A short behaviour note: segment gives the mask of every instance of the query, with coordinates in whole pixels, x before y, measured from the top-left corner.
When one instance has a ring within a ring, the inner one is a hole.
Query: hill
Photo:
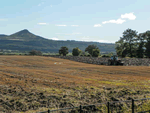
[[[93,42],[75,41],[70,40],[64,41],[59,41],[47,39],[40,36],[38,36],[30,32],[26,29],[25,29],[10,35],[0,35],[0,49],[16,50],[23,51],[30,51],[34,49],[37,50],[44,52],[58,52],[59,49],[63,46],[65,46],[69,48],[69,52],[72,52],[72,49],[76,47],[79,47],[83,52],[87,46],[92,44],[96,44],[102,52],[115,52],[115,44],[109,43],[103,43]]]
[[[8,35],[0,34],[0,38],[5,37]]]

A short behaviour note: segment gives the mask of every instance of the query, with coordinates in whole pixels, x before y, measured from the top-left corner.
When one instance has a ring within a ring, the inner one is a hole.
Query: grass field
[[[0,111],[8,111],[19,112],[23,111],[29,112],[47,110],[47,108],[53,109],[65,107],[79,106],[81,104],[83,105],[92,104],[109,101],[120,100],[126,100],[132,98],[150,98],[150,67],[146,66],[113,66],[95,65],[82,63],[71,61],[65,59],[61,59],[49,57],[35,56],[1,56],[0,59]]]

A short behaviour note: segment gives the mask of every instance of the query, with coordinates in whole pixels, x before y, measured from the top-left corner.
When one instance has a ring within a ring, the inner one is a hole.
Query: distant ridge
[[[69,52],[72,52],[72,49],[76,47],[79,47],[83,52],[87,46],[93,44],[97,45],[101,51],[102,52],[115,52],[115,44],[109,43],[90,42],[78,41],[73,40],[69,40],[65,41],[59,40],[58,41],[44,38],[40,36],[38,36],[32,33],[26,29],[19,31],[10,35],[8,35],[0,34],[0,49],[18,50],[21,51],[30,51],[34,49],[37,50],[45,52],[53,52],[58,53],[58,50],[63,46],[65,46],[69,48]]]
[[[0,34],[0,37],[4,37],[8,35],[2,34]]]

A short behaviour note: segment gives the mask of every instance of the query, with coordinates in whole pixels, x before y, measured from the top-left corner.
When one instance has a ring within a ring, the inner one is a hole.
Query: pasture
[[[109,66],[88,64],[62,59],[49,57],[37,56],[1,56],[0,59],[0,112],[5,111],[22,112],[29,112],[47,110],[48,108],[53,109],[66,107],[79,106],[80,104],[85,105],[117,100],[127,100],[131,98],[137,99],[144,98],[150,98],[150,66]]]

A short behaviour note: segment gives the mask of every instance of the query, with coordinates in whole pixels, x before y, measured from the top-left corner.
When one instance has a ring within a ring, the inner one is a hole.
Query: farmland
[[[65,107],[79,106],[81,104],[83,105],[99,103],[108,101],[121,100],[126,100],[132,98],[136,99],[141,98],[150,98],[150,66],[109,66],[88,64],[62,59],[49,57],[35,56],[1,56],[0,59],[0,111],[9,111],[18,112],[20,111],[29,112],[47,110],[47,108],[53,109]]]

